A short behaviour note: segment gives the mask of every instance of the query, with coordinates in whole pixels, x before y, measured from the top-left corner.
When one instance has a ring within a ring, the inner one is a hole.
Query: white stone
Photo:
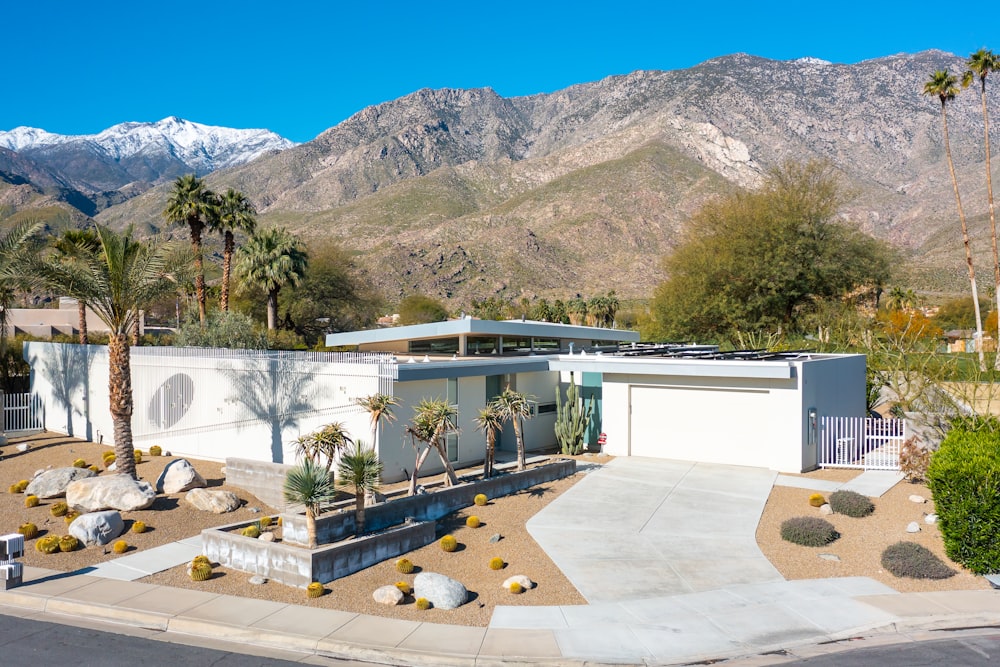
[[[119,511],[109,510],[82,514],[69,525],[68,532],[86,546],[100,546],[105,545],[121,535],[126,529]]]
[[[258,538],[260,541],[269,542],[274,542],[275,538],[275,534],[269,531],[265,531],[260,534]]]
[[[453,609],[459,607],[467,601],[468,593],[465,587],[459,582],[444,575],[431,572],[420,572],[414,578],[414,598],[424,598],[431,602],[434,607],[440,609]]]
[[[262,585],[267,583],[268,579],[260,575],[253,575],[248,581],[249,584],[254,585]]]
[[[819,509],[819,513],[822,515],[832,515],[833,513],[832,507],[827,503],[822,505]]]
[[[404,594],[394,585],[386,585],[375,590],[372,595],[375,602],[382,604],[391,606],[398,605],[404,599]]]
[[[134,511],[149,508],[155,500],[157,494],[150,483],[140,480],[135,480],[126,475],[112,475],[103,477],[91,477],[70,482],[66,490],[66,502],[73,509],[83,513],[111,509],[122,511]]]
[[[818,555],[822,559],[835,562],[840,562],[841,559],[835,554],[829,554],[823,553]]]
[[[219,490],[210,491],[201,488],[189,490],[185,496],[185,500],[199,510],[208,511],[218,514],[225,513],[233,511],[239,507],[241,502],[238,496],[231,491]]]
[[[513,575],[505,580],[501,585],[502,588],[509,591],[512,584],[516,583],[520,584],[523,590],[530,590],[535,586],[534,582],[528,577],[524,575]]]
[[[938,520],[938,515],[934,513],[930,513],[925,516],[924,520],[926,524],[931,525],[936,524]]]
[[[68,467],[63,467],[46,471],[40,470],[29,484],[25,491],[26,494],[32,494],[44,499],[66,496],[67,485],[76,480],[97,476],[94,472],[86,468]]]
[[[16,446],[16,450],[19,452],[25,452],[29,450],[31,446],[27,443],[21,443],[17,445]]]
[[[909,523],[907,527],[906,532],[911,533],[916,533],[921,531],[919,523],[915,521]]]
[[[909,496],[910,501],[915,503],[922,504],[926,502],[926,499],[922,496],[914,494]]]
[[[156,489],[158,493],[173,494],[185,492],[195,488],[205,488],[207,484],[206,480],[198,473],[190,462],[183,458],[174,460],[167,464],[156,482]]]

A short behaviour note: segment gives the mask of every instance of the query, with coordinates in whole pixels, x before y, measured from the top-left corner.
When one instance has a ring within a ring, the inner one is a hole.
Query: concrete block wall
[[[226,484],[240,488],[254,495],[263,502],[275,508],[286,508],[286,503],[283,494],[283,488],[287,471],[291,469],[291,465],[237,458],[227,458],[225,462]]]

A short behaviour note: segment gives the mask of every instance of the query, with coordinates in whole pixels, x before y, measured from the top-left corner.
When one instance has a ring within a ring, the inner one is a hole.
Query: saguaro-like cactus
[[[556,386],[556,405],[557,411],[555,427],[555,434],[563,454],[576,455],[583,451],[584,444],[583,437],[594,411],[595,400],[592,395],[586,405],[579,399],[576,384],[571,373],[565,404],[562,401],[560,388]]]

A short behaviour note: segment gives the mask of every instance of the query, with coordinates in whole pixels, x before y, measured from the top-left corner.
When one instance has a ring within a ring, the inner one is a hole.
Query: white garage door
[[[769,396],[768,390],[649,386],[632,385],[630,389],[630,455],[741,465],[762,465],[762,454],[747,444],[767,439]]]

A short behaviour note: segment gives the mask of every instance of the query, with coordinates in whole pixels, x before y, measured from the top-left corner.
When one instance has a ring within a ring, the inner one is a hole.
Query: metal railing
[[[900,470],[899,458],[901,447],[907,436],[905,420],[864,417],[827,417],[821,419],[820,447],[817,454],[819,466],[827,468],[849,468],[869,470]]]
[[[39,396],[28,393],[3,393],[4,432],[35,431],[43,429],[43,405]]]

